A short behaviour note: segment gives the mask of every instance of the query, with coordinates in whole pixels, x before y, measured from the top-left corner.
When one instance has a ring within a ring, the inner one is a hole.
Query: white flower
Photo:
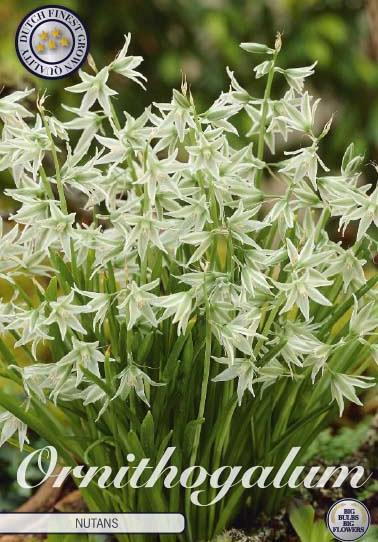
[[[44,190],[41,184],[37,184],[29,180],[23,183],[23,187],[14,189],[7,190],[7,194],[11,196],[16,201],[20,202],[22,205],[13,216],[14,221],[23,224],[32,226],[41,220],[48,218],[49,214],[50,203],[49,200],[43,199],[44,194]],[[20,238],[26,238],[23,233]]]
[[[241,405],[244,393],[248,390],[254,397],[253,385],[256,369],[255,365],[251,359],[236,358],[230,366],[211,380],[214,382],[220,382],[232,380],[238,378],[237,394],[239,406]],[[227,358],[215,358],[217,362],[228,364]]]
[[[259,318],[255,320],[251,319],[248,323],[239,321],[241,320],[237,317],[232,322],[220,324],[214,322],[212,326],[212,330],[217,339],[223,346],[231,363],[233,363],[235,350],[239,350],[248,356],[252,356],[252,342],[253,338],[261,338],[261,335],[256,332],[259,322]]]
[[[220,137],[220,129],[214,130],[207,130],[204,133],[200,132],[196,134],[197,141],[197,145],[188,146],[187,149],[191,159],[191,167],[194,172],[200,170],[211,173],[216,178],[218,179],[220,164],[228,159],[222,154],[221,149],[225,142],[223,136]]]
[[[376,385],[371,381],[375,379],[368,377],[360,377],[337,373],[332,376],[331,383],[332,400],[338,403],[341,418],[344,410],[344,397],[350,401],[358,405],[363,405],[356,393],[355,388],[359,388],[366,389]]]
[[[3,412],[5,413],[0,414],[0,425],[2,422],[2,426],[0,438],[0,447],[12,437],[14,433],[18,433],[18,435],[20,450],[22,450],[25,442],[30,443],[26,435],[27,431],[27,426],[16,417],[12,414],[8,412]]]
[[[185,292],[180,292],[166,296],[162,296],[154,300],[153,304],[158,307],[162,307],[166,309],[160,319],[163,320],[174,315],[172,322],[173,323],[178,325],[177,331],[178,335],[185,334],[188,323],[192,310],[192,295],[190,291]]]
[[[336,245],[335,250],[340,254],[331,261],[326,273],[327,276],[341,275],[343,280],[343,288],[345,293],[352,284],[357,289],[364,285],[366,282],[363,267],[366,263],[366,260],[361,260],[357,258],[352,248],[345,251],[340,247]]]
[[[286,342],[280,352],[280,354],[288,366],[291,371],[293,365],[299,367],[311,365],[311,360],[317,364],[317,357],[322,357],[325,349],[329,345],[324,345],[316,336],[316,326],[310,325],[306,322],[291,321],[288,319],[283,322],[280,321],[276,323],[274,331],[274,338],[270,342],[271,346],[277,344],[281,341]],[[313,359],[315,356],[315,362]]]
[[[256,79],[258,79],[269,73],[269,72],[273,66],[273,61],[265,61],[260,64],[254,67],[253,70],[255,71],[256,75],[255,74]]]
[[[239,112],[241,108],[241,104],[230,103],[230,94],[223,93],[211,106],[206,112],[200,115],[201,124],[210,124],[214,128],[221,128],[226,131],[238,135],[237,128],[228,120]]]
[[[76,387],[76,377],[70,374],[69,369],[57,367],[60,373],[60,377],[56,382],[54,387],[51,391],[49,398],[53,401],[55,405],[58,404],[58,400],[60,401],[71,402],[75,400],[82,400],[82,391]]]
[[[144,57],[138,56],[127,56],[127,53],[131,39],[130,33],[125,36],[125,44],[122,49],[118,54],[114,61],[109,65],[109,70],[114,71],[118,73],[127,78],[132,80],[141,86],[145,90],[146,90],[142,80],[147,81],[146,77],[134,69],[142,63]]]
[[[144,215],[129,215],[122,220],[130,226],[132,226],[131,231],[126,241],[128,247],[132,247],[136,244],[138,253],[141,259],[144,259],[149,244],[158,248],[164,252],[168,252],[167,251],[162,242],[161,235],[161,231],[162,227],[168,227],[168,222],[164,222],[157,220],[151,213],[147,213]]]
[[[322,250],[317,253],[314,253],[315,246],[314,237],[310,236],[299,253],[297,249],[289,238],[286,240],[288,253],[291,265],[291,269],[299,270],[308,268],[309,269],[317,267],[325,262],[330,257],[334,254],[332,250]]]
[[[30,126],[24,122],[7,127],[6,136],[0,143],[0,171],[8,168],[12,168],[15,178],[16,184],[19,184],[25,170],[33,173],[33,178],[36,179],[38,171],[42,163],[45,152],[50,149],[50,142],[45,130],[40,116],[37,115],[34,126]]]
[[[45,325],[50,325],[55,323],[58,325],[63,341],[66,336],[68,329],[76,331],[83,334],[86,334],[86,330],[82,325],[77,315],[91,310],[86,306],[80,306],[73,303],[75,294],[73,290],[71,293],[65,296],[61,296],[55,301],[50,302],[51,312],[48,317],[44,322]]]
[[[290,87],[294,88],[297,92],[301,93],[303,91],[304,83],[304,79],[314,74],[314,69],[317,63],[315,61],[312,65],[304,67],[298,68],[291,68],[283,69],[275,66],[275,71],[283,74],[286,80]]]
[[[320,344],[312,353],[308,355],[303,364],[304,367],[312,367],[312,372],[311,377],[313,385],[317,376],[320,371],[322,377],[327,367],[327,363],[330,358],[331,354],[333,350],[333,346],[326,344]]]
[[[98,377],[100,377],[99,363],[104,362],[105,356],[98,350],[99,343],[98,341],[94,342],[86,342],[78,340],[74,337],[72,337],[72,350],[57,362],[57,365],[62,368],[68,367],[72,369],[72,371],[76,372],[76,386],[78,386],[83,378],[82,367],[89,371]]]
[[[90,298],[91,300],[87,305],[87,311],[95,313],[93,321],[93,329],[95,329],[97,325],[103,325],[113,297],[111,294],[97,292],[93,292],[82,290],[77,290],[80,294]]]
[[[267,223],[256,220],[250,220],[256,213],[255,209],[251,210],[253,211],[245,210],[241,199],[237,210],[227,219],[227,225],[232,236],[234,238],[243,244],[250,245],[255,247],[256,244],[249,234],[256,232],[268,226]]]
[[[64,123],[65,130],[81,130],[82,132],[73,152],[76,161],[83,157],[88,150],[92,142],[94,137],[101,128],[103,120],[107,117],[92,111],[83,111],[77,108],[71,107],[64,105],[63,107],[68,111],[73,113],[77,116],[73,119]]]
[[[295,151],[285,151],[285,155],[291,155],[292,157],[283,162],[286,164],[280,170],[281,173],[285,173],[294,174],[294,183],[298,183],[306,177],[308,177],[312,184],[315,190],[317,190],[317,177],[318,165],[320,164],[325,171],[329,171],[329,170],[317,154],[317,147],[315,144]]]
[[[65,381],[68,373],[58,367],[55,363],[37,363],[25,367],[11,366],[12,369],[20,373],[21,375],[25,392],[29,398],[37,397],[39,401],[44,404],[47,403],[46,391],[47,392],[51,391],[54,387],[62,386]]]
[[[58,240],[67,258],[70,259],[71,255],[71,248],[70,243],[73,231],[72,226],[75,220],[75,212],[67,215],[63,213],[56,204],[51,202],[49,207],[51,216],[41,221],[40,225],[46,232],[43,243],[43,248],[46,249],[52,244]]]
[[[5,123],[15,123],[15,120],[20,119],[27,117],[31,117],[32,115],[25,107],[18,103],[20,101],[27,97],[34,92],[34,88],[30,90],[20,91],[16,91],[11,94],[4,97],[0,98],[0,119]]]
[[[310,309],[309,300],[311,299],[321,305],[328,306],[332,306],[332,303],[317,289],[320,287],[332,284],[332,281],[325,279],[323,275],[314,269],[309,269],[304,274],[300,275],[294,271],[289,282],[285,283],[274,282],[279,290],[285,292],[287,296],[285,304],[281,310],[280,314],[288,312],[296,303],[306,320],[309,320],[310,316]]]
[[[172,126],[174,131],[173,136],[175,141],[177,135],[180,142],[184,141],[185,134],[188,127],[195,129],[196,125],[193,115],[193,107],[185,96],[176,90],[173,90],[173,97],[171,103],[164,103],[154,104],[164,113],[168,110],[168,114],[161,119],[155,116],[153,119],[158,128],[151,134],[155,137],[167,137],[167,133],[172,132]],[[172,134],[168,139],[168,141],[172,139]]]
[[[16,257],[22,254],[23,250],[22,246],[17,243],[17,239],[19,238],[19,228],[17,224],[7,232],[4,231],[4,225],[3,220],[0,216],[0,260],[8,260]]]
[[[268,47],[267,45],[259,43],[253,42],[244,42],[240,44],[240,47],[244,50],[250,53],[259,54],[268,54],[272,55],[274,53],[274,49]]]
[[[268,283],[266,278],[264,274],[256,269],[249,267],[245,266],[241,273],[241,278],[242,284],[247,291],[254,297],[257,290],[261,290],[269,293],[272,286]]]
[[[376,305],[374,301],[369,302],[365,305],[359,310],[358,305],[358,300],[354,295],[354,305],[352,314],[349,325],[351,331],[362,337],[367,335],[371,332],[378,327],[378,321],[375,309]]]
[[[378,226],[378,186],[370,196],[354,193],[355,201],[359,206],[353,214],[349,216],[349,220],[353,220],[360,219],[357,235],[357,240],[361,240],[367,231],[371,224]]]
[[[94,76],[92,76],[81,70],[79,72],[80,78],[82,79],[82,83],[77,84],[67,88],[66,90],[75,93],[85,93],[82,100],[79,112],[84,113],[88,111],[97,100],[107,117],[111,117],[110,98],[118,93],[116,92],[106,85],[109,74],[109,67],[104,67],[99,73]]]
[[[197,199],[184,196],[182,197],[182,201],[188,205],[181,206],[176,210],[170,212],[167,214],[175,219],[184,219],[185,229],[193,229],[202,233],[203,230],[206,223],[211,223],[212,222],[209,211],[209,205],[205,195],[203,195]]]
[[[134,155],[135,151],[143,151],[145,146],[145,141],[151,132],[150,128],[145,126],[148,118],[148,114],[146,110],[140,117],[136,118],[124,111],[126,121],[122,129],[114,131],[117,137],[113,138],[97,135],[97,139],[105,149],[109,149],[110,152],[103,154],[96,159],[96,164],[112,164],[112,170],[117,164],[121,163]]]
[[[155,382],[144,372],[134,364],[131,364],[118,375],[118,379],[120,380],[120,384],[116,394],[113,399],[119,396],[124,400],[126,399],[132,390],[134,390],[139,398],[148,406],[150,406],[146,395],[145,388],[146,384],[154,386],[163,386],[166,384]]]
[[[80,397],[83,401],[83,405],[86,406],[90,404],[96,403],[100,401],[102,404],[102,406],[97,417],[95,421],[97,422],[101,417],[108,407],[110,403],[110,400],[105,391],[101,387],[96,384],[93,384],[85,388],[81,393],[81,397]]]
[[[277,202],[275,203],[265,219],[268,223],[276,222],[274,221],[279,220],[280,232],[284,224],[286,228],[292,228],[294,224],[295,215],[294,208],[293,204],[288,194],[286,194],[278,199],[277,197]]]
[[[43,342],[54,339],[49,333],[49,328],[44,317],[45,305],[43,302],[39,307],[28,310],[17,307],[18,310],[12,314],[12,317],[6,327],[7,330],[17,330],[20,334],[20,338],[16,341],[15,346],[18,347],[31,343],[32,347],[32,353],[35,359],[37,358],[37,348],[40,342]]]
[[[158,323],[154,312],[152,308],[157,297],[153,294],[149,292],[159,285],[159,279],[139,287],[135,281],[132,281],[130,285],[128,286],[126,298],[119,305],[117,310],[126,312],[126,317],[128,321],[127,326],[128,330],[132,329],[138,319],[142,318],[152,326],[157,327]]]
[[[281,117],[292,129],[309,133],[312,133],[313,125],[315,121],[315,113],[320,101],[318,98],[311,106],[311,101],[312,97],[309,96],[308,92],[305,92],[302,97],[300,103],[300,108],[295,107],[289,102],[284,102],[284,108],[286,111],[286,116]]]
[[[176,161],[176,157],[178,153],[178,149],[174,153],[167,158],[163,159],[157,157],[153,151],[150,151],[146,157],[144,164],[144,170],[140,177],[135,184],[147,185],[147,192],[150,199],[150,204],[155,205],[155,198],[158,187],[166,182],[172,174],[179,172],[187,168],[186,164]]]

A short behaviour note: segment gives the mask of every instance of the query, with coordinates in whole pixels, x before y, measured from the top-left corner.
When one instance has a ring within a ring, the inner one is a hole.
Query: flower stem
[[[207,276],[205,272],[204,287],[205,310],[206,320],[206,340],[205,345],[204,368],[199,409],[197,419],[201,420],[204,415],[210,371],[211,351],[211,336],[210,313],[210,306],[207,294],[206,283]],[[199,445],[202,424],[198,423],[194,437],[192,452],[190,460],[190,466],[194,466],[196,462]],[[185,504],[186,512],[186,516],[188,523],[188,536],[190,541],[193,542],[192,528],[190,522],[190,487],[186,492]]]
[[[41,105],[39,109],[44,126],[49,139],[51,144],[51,149],[55,170],[56,176],[57,188],[63,214],[68,214],[68,210],[60,171],[60,167],[58,158],[56,148],[50,128],[48,121],[45,115],[43,106]]]
[[[258,151],[257,156],[259,160],[263,160],[264,152],[264,145],[266,130],[266,123],[268,112],[269,102],[271,91],[275,70],[276,61],[280,50],[280,46],[276,46],[273,56],[272,64],[268,74],[267,84],[265,90],[263,102],[259,136],[258,141]],[[263,169],[258,169],[256,176],[256,187],[260,188],[262,177]]]
[[[263,328],[262,333],[264,337],[260,338],[256,345],[254,352],[254,357],[255,355],[256,359],[263,345],[265,340],[266,340],[265,337],[270,330],[270,329],[274,322],[278,312],[280,309],[282,304],[281,299],[279,296],[276,306],[272,309],[268,318]]]
[[[121,126],[116,112],[114,106],[112,102],[110,100],[110,107],[112,115],[112,119],[116,128],[118,131],[121,130]]]
[[[50,182],[48,181],[46,173],[42,165],[39,169],[39,173],[41,177],[43,184],[47,192],[48,196],[51,200],[54,200],[54,196]]]

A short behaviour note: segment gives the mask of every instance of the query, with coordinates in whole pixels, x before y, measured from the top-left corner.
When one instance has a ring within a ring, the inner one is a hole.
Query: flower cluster
[[[353,144],[346,151],[339,174],[330,174],[318,151],[332,124],[316,129],[317,102],[304,89],[304,80],[314,72],[314,65],[296,69],[279,68],[280,37],[273,48],[251,43],[241,46],[250,53],[266,55],[266,59],[254,69],[256,77],[268,76],[264,98],[256,98],[241,86],[230,69],[230,87],[205,111],[198,111],[185,81],[169,103],[154,103],[136,119],[126,112],[118,118],[113,104],[117,94],[108,84],[113,71],[143,86],[144,77],[136,70],[142,59],[127,55],[130,37],[112,64],[92,74],[80,71],[81,82],[66,90],[83,95],[79,108],[68,108],[74,119],[63,123],[44,110],[44,99],[39,100],[36,116],[19,104],[31,91],[19,92],[0,99],[0,116],[4,124],[0,144],[0,169],[11,169],[16,186],[5,192],[18,203],[10,228],[4,224],[0,241],[0,274],[14,289],[12,300],[2,302],[0,315],[2,374],[24,388],[24,406],[12,412],[0,393],[0,403],[6,408],[1,443],[19,430],[21,445],[33,412],[40,413],[38,405],[53,402],[71,422],[74,408],[79,419],[90,408],[101,434],[90,439],[103,438],[115,418],[135,433],[151,404],[158,446],[172,429],[184,450],[188,437],[193,443],[192,465],[207,441],[222,451],[233,444],[232,416],[251,417],[256,425],[270,411],[262,431],[272,431],[267,441],[277,444],[292,424],[309,419],[320,406],[319,428],[336,401],[342,414],[345,399],[359,404],[358,390],[375,385],[364,373],[364,362],[376,354],[377,301],[376,276],[368,281],[364,274],[370,225],[378,225],[378,189],[371,193],[369,184],[360,185],[358,169],[363,159],[355,154]],[[330,217],[336,217],[343,231],[351,221],[359,221],[357,243],[349,249],[330,239],[325,227]],[[283,76],[289,85],[283,97],[271,98],[272,78]],[[211,438],[211,428],[221,416],[230,438]],[[301,148],[272,154],[298,132]],[[17,363],[18,348],[23,349],[28,363]],[[250,126],[246,135],[236,128],[247,122]],[[22,409],[31,416],[21,422]],[[80,220],[81,208],[90,219]],[[348,323],[346,317],[353,306],[353,315]],[[239,448],[247,444],[238,436]],[[31,280],[27,290],[23,278]]]

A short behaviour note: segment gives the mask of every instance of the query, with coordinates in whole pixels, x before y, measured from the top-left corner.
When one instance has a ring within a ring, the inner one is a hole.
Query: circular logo
[[[39,77],[47,79],[57,79],[65,77],[80,68],[87,56],[89,45],[89,36],[84,24],[76,13],[65,7],[53,5],[40,7],[27,14],[18,27],[15,40],[17,56],[27,70]]]
[[[354,499],[343,499],[332,505],[327,515],[327,525],[334,538],[340,541],[356,541],[363,537],[369,529],[371,520],[369,511],[365,505],[359,501]]]

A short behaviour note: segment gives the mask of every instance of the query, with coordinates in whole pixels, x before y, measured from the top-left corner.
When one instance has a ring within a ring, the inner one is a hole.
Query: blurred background
[[[127,109],[131,114],[139,114],[150,101],[169,101],[172,87],[180,87],[181,69],[186,73],[199,108],[205,107],[229,84],[225,67],[230,66],[239,80],[254,95],[260,95],[264,80],[254,80],[251,66],[261,58],[248,55],[237,46],[241,41],[258,41],[272,43],[277,30],[284,33],[284,47],[279,60],[283,67],[296,67],[318,61],[316,75],[310,79],[311,92],[323,98],[322,110],[325,121],[335,112],[335,122],[322,155],[330,167],[338,167],[342,153],[352,140],[360,151],[365,151],[367,162],[376,158],[378,145],[378,4],[377,0],[74,0],[60,0],[60,4],[76,11],[86,22],[91,38],[91,52],[99,66],[109,62],[123,44],[123,35],[130,31],[132,35],[131,52],[145,57],[142,70],[148,78],[148,94],[123,79],[113,85],[120,91],[117,104],[119,110]],[[74,104],[77,96],[64,92],[63,87],[78,81],[77,74],[70,79],[48,82],[31,76],[18,61],[14,48],[14,38],[17,26],[24,15],[45,2],[30,0],[0,0],[0,80],[7,90],[28,87],[47,88],[51,97],[50,106],[57,113],[56,105],[62,101]]]

